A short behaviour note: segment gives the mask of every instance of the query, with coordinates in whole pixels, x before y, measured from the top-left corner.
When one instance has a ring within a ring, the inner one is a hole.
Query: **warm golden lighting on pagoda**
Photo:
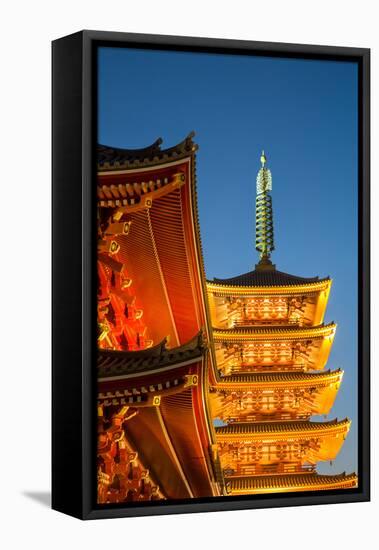
[[[215,428],[219,455],[228,494],[234,495],[319,490],[356,487],[357,475],[324,476],[317,474],[317,462],[334,460],[341,448],[350,428],[350,421],[315,422],[310,419],[315,415],[329,415],[343,378],[343,371],[323,371],[327,363],[336,331],[335,323],[323,324],[332,281],[328,279],[306,279],[278,271],[271,261],[271,254],[274,249],[272,208],[271,203],[272,175],[268,168],[266,155],[262,152],[262,165],[257,177],[256,225],[256,247],[261,259],[253,271],[230,279],[207,281],[207,289],[213,332],[217,371],[211,386],[210,401],[213,418],[224,424]]]
[[[316,465],[321,461],[334,461],[350,430],[350,419],[316,422],[312,417],[330,414],[342,381],[343,371],[326,369],[336,330],[336,323],[324,321],[332,279],[298,277],[277,270],[270,259],[275,248],[272,202],[272,177],[264,151],[257,179],[255,246],[260,259],[252,271],[229,279],[206,281],[203,264],[197,210],[195,178],[195,145],[190,134],[183,142],[172,148],[160,150],[161,139],[144,149],[130,150],[99,146],[97,198],[98,210],[98,282],[97,291],[98,349],[98,504],[165,499],[179,499],[352,488],[358,483],[356,474],[319,475]]]

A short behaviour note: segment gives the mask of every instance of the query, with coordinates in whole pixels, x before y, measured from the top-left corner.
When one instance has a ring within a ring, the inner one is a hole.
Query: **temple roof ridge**
[[[196,151],[198,147],[193,140],[195,134],[192,130],[180,143],[165,149],[160,149],[163,142],[162,138],[159,138],[150,145],[144,148],[134,149],[123,148],[102,144],[98,144],[97,149],[97,163],[99,172],[118,169],[136,168],[160,164],[192,155]]]
[[[178,347],[170,349],[166,347],[167,342],[166,338],[155,346],[143,350],[133,351],[114,350],[102,349],[98,350],[98,373],[99,379],[106,377],[134,374],[161,368],[189,360],[201,357],[206,347],[202,330],[188,342]]]
[[[221,285],[232,286],[287,286],[317,283],[330,280],[329,276],[322,278],[318,276],[314,277],[303,277],[297,276],[280,271],[273,266],[269,269],[256,269],[246,273],[236,276],[223,279],[219,278],[213,278],[213,280],[208,280],[207,282]]]

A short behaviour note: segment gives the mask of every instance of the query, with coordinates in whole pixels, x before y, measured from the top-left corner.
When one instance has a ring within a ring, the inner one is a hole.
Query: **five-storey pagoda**
[[[212,415],[216,422],[216,439],[225,486],[229,495],[291,491],[304,491],[355,487],[358,483],[356,474],[321,475],[316,472],[317,462],[335,459],[348,433],[351,423],[349,419],[318,422],[310,420],[313,415],[326,415],[330,412],[341,383],[343,370],[325,370],[336,329],[335,323],[324,324],[324,317],[332,281],[327,279],[297,277],[278,271],[271,260],[274,242],[272,203],[272,177],[263,152],[256,187],[256,246],[260,259],[254,270],[245,274],[227,279],[215,279],[206,283],[213,330],[213,338],[217,369],[212,377],[210,399]]]

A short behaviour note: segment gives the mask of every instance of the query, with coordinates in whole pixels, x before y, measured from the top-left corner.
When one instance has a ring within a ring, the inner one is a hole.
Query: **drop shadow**
[[[46,507],[51,507],[51,493],[47,491],[26,491],[22,492],[23,495],[24,496]]]

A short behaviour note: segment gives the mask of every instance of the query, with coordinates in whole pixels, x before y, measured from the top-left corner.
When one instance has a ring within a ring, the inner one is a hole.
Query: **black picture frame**
[[[52,90],[53,100],[52,149],[53,165],[52,174],[53,186],[52,209],[53,216],[52,311],[52,505],[53,509],[83,519],[112,518],[118,517],[291,506],[368,501],[370,497],[370,55],[370,49],[153,35],[92,31],[88,29],[52,42]],[[246,497],[222,497],[209,500],[157,502],[100,507],[95,504],[96,390],[95,306],[96,302],[95,265],[96,260],[95,233],[95,152],[97,123],[96,72],[96,48],[103,46],[126,47],[299,58],[357,61],[359,69],[359,203],[359,273],[358,288],[359,292],[358,401],[359,445],[358,456],[359,486],[355,489],[310,493],[274,494]]]

